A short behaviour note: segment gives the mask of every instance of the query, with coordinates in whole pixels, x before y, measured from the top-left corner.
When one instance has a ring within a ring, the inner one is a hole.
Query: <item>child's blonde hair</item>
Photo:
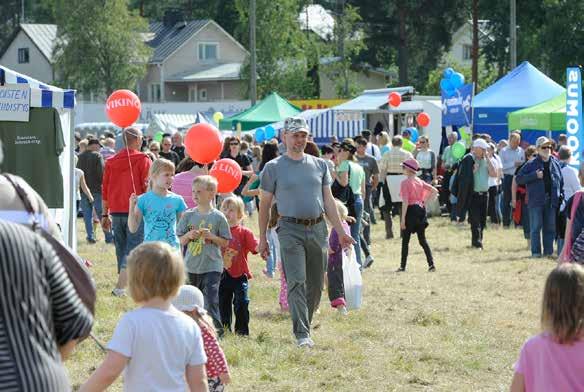
[[[136,303],[144,302],[156,297],[160,297],[164,299],[168,299],[176,296],[180,287],[184,283],[185,275],[184,263],[179,252],[166,243],[162,242],[147,242],[140,245],[133,250],[127,257],[128,263],[128,276],[129,294]]]
[[[221,208],[222,211],[231,207],[233,207],[237,210],[239,219],[243,219],[245,215],[245,206],[242,199],[240,197],[236,196],[230,196],[226,198],[222,201]]]
[[[339,215],[342,221],[348,220],[347,219],[349,215],[348,209],[344,203],[338,199],[335,199],[335,204]]]
[[[207,191],[212,191],[216,193],[217,189],[218,183],[216,178],[210,175],[203,175],[196,177],[193,181],[192,188],[199,184],[204,186]]]
[[[584,330],[584,268],[577,264],[571,264],[565,263],[553,269],[548,276],[545,287],[543,296],[541,321],[543,329],[551,333],[559,344],[568,344],[578,340],[579,336]]]
[[[175,167],[174,163],[169,160],[163,158],[159,158],[154,160],[149,170],[149,177],[148,188],[152,190],[152,181],[153,177],[161,173],[166,171],[170,172],[175,173]]]

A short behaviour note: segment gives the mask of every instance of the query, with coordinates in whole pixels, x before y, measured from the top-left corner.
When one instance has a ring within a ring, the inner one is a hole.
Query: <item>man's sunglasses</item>
[[[543,150],[547,149],[551,149],[551,146],[543,146],[539,148]]]

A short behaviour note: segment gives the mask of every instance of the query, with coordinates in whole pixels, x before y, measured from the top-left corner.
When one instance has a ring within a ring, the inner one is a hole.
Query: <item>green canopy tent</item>
[[[509,130],[523,129],[549,131],[564,131],[566,128],[566,94],[565,92],[555,97],[533,106],[510,113],[508,119],[508,126]]]
[[[250,130],[277,122],[289,117],[297,115],[302,110],[293,105],[276,93],[274,91],[257,104],[246,110],[234,116],[221,120],[219,126],[221,130],[234,130],[238,123],[240,123],[242,132]]]

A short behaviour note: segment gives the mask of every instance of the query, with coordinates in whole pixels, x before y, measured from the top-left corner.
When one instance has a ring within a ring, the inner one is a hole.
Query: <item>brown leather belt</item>
[[[305,226],[313,226],[323,221],[324,217],[324,215],[322,215],[318,217],[313,219],[300,219],[292,217],[280,217],[281,220],[297,224],[301,224]]]

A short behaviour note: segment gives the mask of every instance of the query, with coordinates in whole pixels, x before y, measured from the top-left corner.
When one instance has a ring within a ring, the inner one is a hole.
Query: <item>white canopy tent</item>
[[[153,114],[153,117],[145,132],[144,131],[145,136],[153,136],[158,132],[173,134],[176,132],[183,132],[190,128],[193,124],[202,123],[211,123],[204,114],[200,113],[192,114],[181,114],[161,113]]]
[[[75,143],[73,126],[74,122],[75,90],[65,90],[45,84],[39,81],[0,65],[0,83],[7,85],[27,85],[30,89],[30,107],[37,108],[54,108],[58,111],[65,146],[59,158],[59,162],[63,179],[63,209],[52,209],[56,220],[61,228],[65,242],[70,248],[76,249],[76,237],[75,222],[76,214],[75,203],[76,197],[74,168],[73,164]],[[0,117],[0,121],[6,120]]]

